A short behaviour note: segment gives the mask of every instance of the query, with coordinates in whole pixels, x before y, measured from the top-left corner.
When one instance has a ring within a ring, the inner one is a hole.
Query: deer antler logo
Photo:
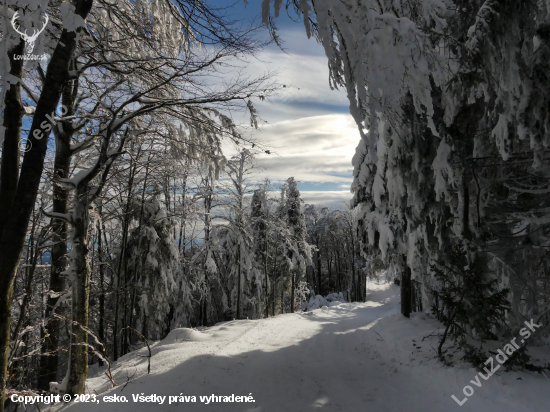
[[[48,15],[44,13],[44,23],[41,29],[33,28],[33,34],[30,36],[26,34],[27,29],[23,32],[19,31],[20,26],[16,22],[20,12],[15,12],[11,21],[11,23],[15,31],[20,34],[22,39],[26,42],[26,53],[31,54],[34,48],[36,39],[37,39],[39,34],[44,30],[49,20]]]

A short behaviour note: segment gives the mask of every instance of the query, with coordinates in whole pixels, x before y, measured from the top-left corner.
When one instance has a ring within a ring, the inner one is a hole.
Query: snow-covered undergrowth
[[[147,376],[147,349],[143,348],[123,357],[113,365],[113,374],[119,387],[112,388],[100,369],[91,372],[86,391],[99,394],[100,404],[79,403],[60,407],[71,411],[141,412],[159,410],[276,412],[283,411],[296,412],[317,410],[330,411],[383,411],[434,412],[470,411],[503,412],[550,411],[549,380],[540,374],[531,372],[498,372],[487,381],[481,380],[481,388],[470,383],[478,372],[463,362],[446,368],[436,357],[438,322],[424,313],[415,313],[409,320],[399,314],[399,287],[389,284],[369,285],[369,301],[365,303],[345,303],[333,301],[336,305],[301,313],[287,314],[260,320],[244,320],[225,322],[203,330],[175,329],[163,341],[152,344],[151,373]],[[252,395],[255,403],[201,403],[199,396],[213,395]],[[167,395],[164,404],[134,403],[131,395]],[[451,397],[464,398],[462,392],[465,385],[473,386],[474,393],[461,408]],[[168,404],[168,396],[181,395],[196,396],[196,402],[183,402]],[[104,395],[125,395],[129,403],[104,403]]]
[[[343,296],[342,292],[339,293],[332,293],[323,298],[321,295],[312,296],[309,301],[303,305],[303,309],[309,311],[317,309],[321,309],[323,306],[328,307],[339,305],[341,303],[347,303]]]

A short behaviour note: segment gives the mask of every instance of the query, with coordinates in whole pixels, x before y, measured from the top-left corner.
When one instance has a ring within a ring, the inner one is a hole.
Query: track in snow
[[[105,393],[109,385],[101,374],[88,380],[88,391],[92,393],[125,395],[129,403],[73,404],[62,408],[73,412],[93,410],[131,412],[166,410],[197,411],[297,412],[306,411],[391,411],[424,412],[471,411],[550,411],[550,401],[547,395],[548,382],[533,374],[522,374],[522,381],[516,380],[517,373],[491,377],[461,408],[451,398],[451,393],[462,399],[462,389],[475,375],[477,371],[465,367],[445,368],[434,358],[435,337],[422,342],[422,337],[432,333],[435,322],[420,314],[408,320],[399,315],[399,289],[392,285],[373,285],[377,290],[372,292],[367,303],[344,304],[306,314],[287,314],[260,320],[245,320],[222,323],[201,332],[189,329],[174,330],[164,341],[154,344],[150,375],[146,375],[147,359],[137,356],[146,354],[144,349],[127,355],[118,361],[113,371],[120,386]],[[131,394],[196,395],[197,403],[168,404],[168,397],[164,404],[134,403]],[[251,393],[256,403],[200,403],[199,395],[246,395]]]

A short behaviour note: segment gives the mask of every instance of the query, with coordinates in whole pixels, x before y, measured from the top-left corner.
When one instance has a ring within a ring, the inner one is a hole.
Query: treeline
[[[309,241],[314,247],[312,266],[307,270],[308,282],[314,290],[315,294],[325,296],[333,292],[342,292],[348,301],[365,301],[367,276],[373,276],[377,269],[381,269],[381,263],[379,259],[365,259],[360,253],[360,247],[356,227],[356,212],[344,204],[340,209],[334,210],[324,207],[319,207],[315,205],[306,205],[305,214]]]

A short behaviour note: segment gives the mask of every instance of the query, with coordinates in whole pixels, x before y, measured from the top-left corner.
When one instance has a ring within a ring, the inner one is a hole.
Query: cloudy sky
[[[348,110],[349,105],[344,90],[333,91],[329,88],[327,63],[322,46],[313,39],[308,39],[301,22],[293,22],[282,9],[277,22],[286,54],[275,45],[270,46],[246,66],[250,73],[260,75],[269,70],[281,70],[277,80],[286,86],[280,94],[266,102],[255,104],[261,117],[268,122],[256,133],[259,138],[268,140],[273,154],[260,156],[258,163],[264,170],[259,178],[269,177],[272,183],[281,183],[291,176],[300,182],[299,188],[306,203],[315,203],[337,208],[352,197],[349,190],[352,179],[351,160],[359,140],[359,134]],[[226,12],[234,19],[260,22],[260,0],[250,0],[246,6],[242,0],[238,0]],[[228,0],[208,0],[212,5],[228,7]]]

